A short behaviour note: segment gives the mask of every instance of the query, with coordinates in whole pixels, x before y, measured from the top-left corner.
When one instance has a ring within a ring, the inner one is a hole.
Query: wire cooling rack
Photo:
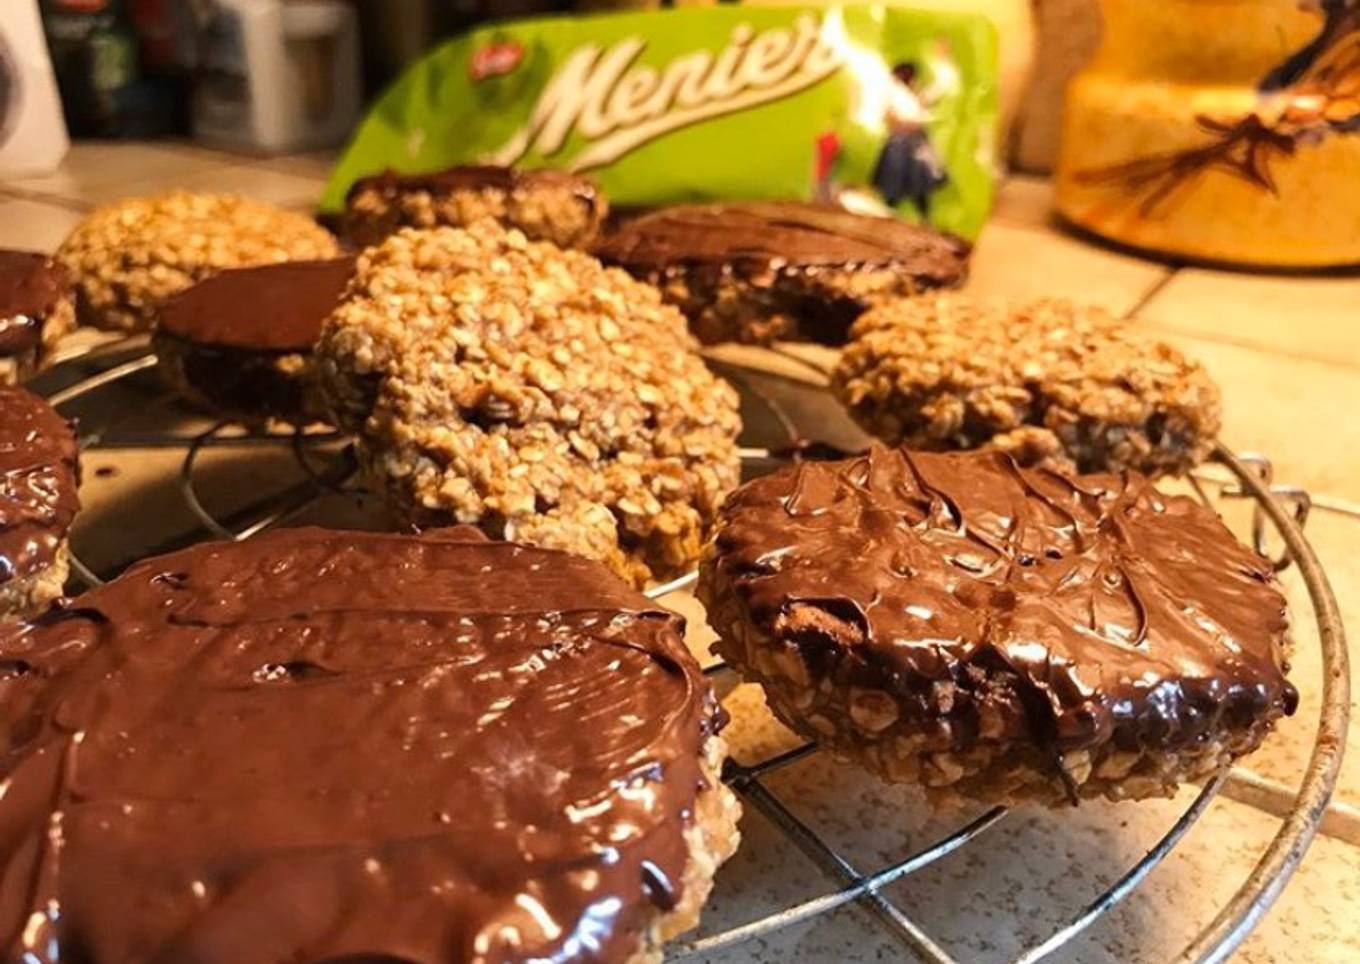
[[[1259,551],[1271,557],[1277,569],[1296,566],[1306,588],[1316,622],[1323,672],[1322,705],[1312,754],[1296,786],[1285,787],[1235,768],[1211,777],[1160,840],[1064,926],[1015,957],[1016,964],[1034,964],[1057,953],[1127,897],[1156,869],[1222,792],[1245,799],[1278,816],[1281,825],[1248,877],[1192,942],[1171,959],[1180,962],[1222,961],[1239,945],[1283,890],[1324,819],[1338,773],[1347,730],[1349,676],[1343,628],[1328,580],[1303,531],[1314,502],[1304,489],[1274,484],[1271,462],[1260,456],[1235,455],[1220,444],[1214,452],[1213,465],[1189,480],[1196,494],[1213,509],[1232,499],[1252,500],[1251,537]],[[123,431],[102,397],[117,387],[137,383],[146,409],[166,408],[172,398],[143,372],[156,364],[142,341],[102,346],[64,364],[41,380],[50,401],[69,414],[74,407],[81,415],[84,454],[140,450],[183,450],[175,486],[196,525],[147,551],[163,551],[211,538],[239,540],[297,519],[320,500],[356,490],[356,465],[346,438],[329,432],[247,430],[227,422],[189,424],[191,428]],[[765,779],[818,752],[817,745],[807,743],[754,763],[728,762],[723,778],[751,809],[759,812],[822,871],[828,888],[824,893],[745,923],[668,946],[668,960],[692,959],[729,949],[854,903],[911,956],[934,964],[954,964],[955,959],[884,892],[887,887],[982,837],[1009,817],[1006,807],[994,807],[898,861],[870,870],[856,866],[798,816]],[[263,449],[287,452],[298,467],[297,479],[244,499],[225,514],[209,507],[200,490],[201,463],[206,453]],[[775,427],[773,445],[742,449],[746,474],[756,474],[781,461],[780,451],[800,436],[793,419],[738,375],[748,425],[754,408],[758,420]],[[84,562],[78,545],[71,559],[76,576],[93,587],[114,575],[130,558],[96,571]],[[735,674],[721,663],[705,670],[723,693],[735,685]],[[651,590],[654,597],[689,587],[693,574]],[[1360,823],[1344,829],[1360,836]],[[1332,511],[1357,512],[1341,504]]]

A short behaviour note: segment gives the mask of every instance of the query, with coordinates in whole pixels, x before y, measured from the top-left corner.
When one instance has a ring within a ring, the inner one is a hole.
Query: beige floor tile
[[[1046,178],[1020,174],[1015,174],[1008,177],[998,188],[992,214],[994,220],[1021,226],[1048,228],[1052,222],[1054,209],[1052,183]]]
[[[1321,653],[1317,637],[1317,623],[1302,580],[1296,568],[1289,569],[1283,577],[1294,621],[1290,677],[1300,692],[1300,706],[1294,717],[1282,723],[1263,748],[1243,763],[1248,769],[1280,784],[1294,787],[1315,743],[1323,679]],[[1335,594],[1345,626],[1360,627],[1360,519],[1315,508],[1306,528],[1309,540],[1322,563]],[[1348,738],[1349,754],[1343,759],[1341,777],[1334,799],[1354,811],[1360,808],[1360,671],[1360,660],[1353,656],[1351,676],[1351,713]],[[1352,843],[1360,844],[1360,838],[1353,823],[1344,829]]]
[[[1351,414],[1360,410],[1360,380],[1352,369],[1188,336],[1168,335],[1167,340],[1204,364],[1223,389],[1224,413],[1223,441],[1236,450],[1264,452],[1274,461],[1279,481],[1302,485],[1313,491],[1360,500],[1360,421]]]
[[[1188,354],[1203,361],[1224,391],[1224,441],[1235,450],[1264,452],[1273,462],[1277,482],[1303,486],[1316,496],[1360,502],[1360,422],[1336,415],[1360,407],[1360,378],[1349,368],[1176,334],[1169,339]],[[1296,569],[1284,574],[1295,618],[1295,651],[1292,676],[1302,695],[1297,716],[1282,723],[1269,742],[1244,765],[1255,772],[1283,784],[1294,785],[1312,747],[1317,722],[1322,680],[1315,619]],[[1360,626],[1360,521],[1345,514],[1316,508],[1306,530],[1329,576],[1346,624]],[[1360,807],[1360,756],[1352,752],[1345,761],[1337,799],[1350,807]],[[1360,680],[1353,672],[1351,744],[1360,745]],[[1227,518],[1239,535],[1247,536],[1245,507],[1226,506]]]
[[[1350,277],[1294,277],[1254,275],[1184,268],[1139,311],[1140,318],[1159,329],[1208,338],[1331,363],[1360,366],[1360,274]]]
[[[236,193],[255,199],[292,208],[312,208],[319,199],[325,180],[249,164],[232,164],[227,166],[192,172],[173,178],[168,184],[162,180],[135,182],[124,186],[124,193],[132,194],[153,192],[171,186],[197,191]]]
[[[179,147],[163,147],[132,143],[104,142],[82,142],[74,145],[58,171],[44,176],[18,179],[5,183],[7,189],[53,196],[86,203],[99,203],[134,192],[127,186],[135,184],[169,187],[192,175],[224,166],[228,162],[215,154],[196,152]]]
[[[79,211],[67,206],[27,199],[0,198],[0,247],[45,251],[54,250],[65,238],[82,215]]]
[[[1006,962],[1063,927],[1146,853],[1187,807],[1197,791],[1189,787],[1174,800],[1130,804],[1088,803],[1076,810],[1019,809],[979,839],[887,889],[886,894],[929,935],[961,961]],[[1280,825],[1273,817],[1222,798],[1215,802],[1173,853],[1123,904],[1053,959],[1096,964],[1163,962],[1185,946],[1243,882]],[[913,789],[887,786],[855,767],[818,755],[766,778],[767,785],[804,821],[861,871],[874,871],[927,846],[981,814],[982,807],[934,812]],[[1360,851],[1338,840],[1320,839],[1272,914],[1265,918],[1236,959],[1249,963],[1360,960],[1360,936],[1347,922],[1360,892]],[[802,858],[750,806],[742,824],[746,840],[736,859],[721,871],[703,931],[710,933],[759,917],[770,910],[835,887],[809,871]],[[861,962],[902,959],[902,951],[858,910],[847,908],[758,941],[699,959],[714,962]],[[778,736],[764,737],[759,705],[744,686],[726,701],[734,720],[729,737],[739,755],[763,738],[762,753],[781,745]]]
[[[1022,227],[995,220],[985,228],[976,247],[967,291],[980,296],[1019,300],[1040,297],[1063,297],[1102,305],[1119,314],[1130,312],[1152,289],[1169,275],[1169,268],[1089,245],[1051,228]]]
[[[299,154],[265,159],[259,162],[261,166],[293,174],[326,179],[337,162],[341,153],[337,150],[323,150]]]

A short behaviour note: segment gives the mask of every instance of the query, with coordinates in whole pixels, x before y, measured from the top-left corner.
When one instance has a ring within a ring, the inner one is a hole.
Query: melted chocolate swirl
[[[118,580],[83,597],[72,617],[0,630],[0,787],[0,939],[8,960],[233,964],[244,961],[398,960],[402,962],[623,960],[637,950],[640,932],[679,896],[687,852],[684,838],[701,785],[700,747],[719,722],[717,704],[681,639],[684,621],[636,593],[596,564],[558,553],[487,541],[466,529],[410,537],[307,529],[271,533],[241,544],[210,544],[139,564]]]
[[[1021,702],[998,705],[1010,737],[1038,740],[1062,751],[1114,740],[1119,746],[1175,747],[1192,743],[1224,721],[1294,710],[1298,694],[1285,677],[1286,606],[1268,562],[1238,542],[1212,513],[1191,499],[1163,494],[1139,474],[1070,476],[1021,468],[1005,453],[931,454],[875,447],[864,456],[831,463],[806,462],[750,483],[728,499],[717,559],[758,627],[772,635],[781,615],[800,603],[820,608],[847,632],[809,632],[792,641],[820,671],[847,673],[858,686],[893,689],[932,680],[957,682],[966,694],[976,668],[1004,664],[1021,683]],[[963,745],[977,735],[977,711],[961,699],[944,725]]]

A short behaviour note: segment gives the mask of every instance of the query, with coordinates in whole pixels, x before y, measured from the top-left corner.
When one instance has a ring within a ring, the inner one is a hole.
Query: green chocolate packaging
[[[867,213],[894,213],[972,238],[978,233],[991,203],[996,113],[997,46],[993,28],[983,16],[875,5],[836,7],[748,7],[724,6],[610,15],[532,19],[491,24],[444,43],[412,67],[375,104],[337,165],[322,202],[324,211],[339,211],[354,180],[390,168],[408,174],[473,163],[556,168],[591,175],[615,204],[624,207],[708,200],[795,199],[824,201]]]

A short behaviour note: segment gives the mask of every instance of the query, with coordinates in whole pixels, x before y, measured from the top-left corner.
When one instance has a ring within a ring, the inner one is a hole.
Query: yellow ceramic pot
[[[1105,26],[1102,45],[1091,65],[1074,80],[1067,98],[1057,179],[1058,208],[1068,220],[1103,237],[1152,251],[1198,259],[1261,266],[1316,267],[1360,263],[1360,0],[1104,0]]]

